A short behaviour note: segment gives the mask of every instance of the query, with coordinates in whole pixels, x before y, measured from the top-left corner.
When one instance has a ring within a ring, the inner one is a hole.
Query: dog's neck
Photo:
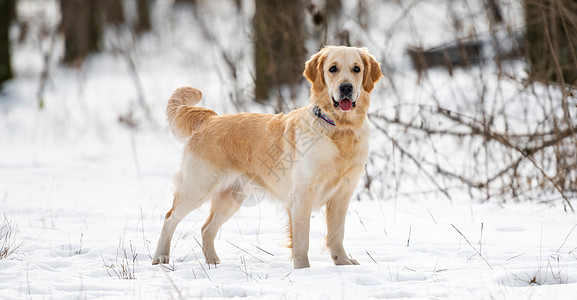
[[[321,121],[330,124],[327,129],[331,128],[339,130],[344,129],[359,129],[364,126],[366,116],[370,103],[370,99],[368,93],[362,93],[356,102],[356,107],[347,112],[341,112],[334,108],[332,101],[327,101],[318,93],[313,92],[311,102],[313,103],[313,107],[309,109],[310,113],[315,117],[323,120]],[[318,117],[320,112],[322,117]]]
[[[336,126],[335,121],[322,112],[321,108],[316,105],[314,105],[312,109],[312,114],[323,120],[329,124],[333,126]]]

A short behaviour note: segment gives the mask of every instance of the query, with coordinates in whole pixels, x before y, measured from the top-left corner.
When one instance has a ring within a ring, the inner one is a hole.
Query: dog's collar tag
[[[326,115],[322,113],[321,109],[316,105],[315,105],[312,110],[313,114],[319,118],[320,118],[327,122],[328,123],[333,126],[336,126],[335,121],[331,119]]]

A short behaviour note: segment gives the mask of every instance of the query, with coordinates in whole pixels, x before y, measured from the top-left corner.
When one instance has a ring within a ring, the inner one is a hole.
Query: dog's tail
[[[198,127],[213,116],[218,115],[214,111],[204,108],[195,106],[202,98],[202,92],[196,88],[190,87],[181,87],[174,91],[168,101],[166,111],[169,124],[172,133],[178,140],[183,141],[189,138]]]

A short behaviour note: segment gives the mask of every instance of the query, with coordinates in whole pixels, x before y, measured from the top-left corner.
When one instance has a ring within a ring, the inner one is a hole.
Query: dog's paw
[[[153,266],[154,265],[161,264],[168,264],[169,262],[169,255],[159,255],[155,257],[154,257],[152,261]]]
[[[297,269],[310,268],[310,263],[307,261],[308,262],[294,263],[294,269]]]
[[[213,265],[221,264],[221,263],[220,259],[216,258],[216,259],[211,258],[211,259],[208,258],[205,260],[206,264]]]
[[[295,257],[294,260],[294,269],[310,268],[310,263],[308,259],[308,257]]]
[[[335,265],[360,265],[358,261],[354,259],[346,257],[340,258],[342,257],[333,257],[333,258]]]

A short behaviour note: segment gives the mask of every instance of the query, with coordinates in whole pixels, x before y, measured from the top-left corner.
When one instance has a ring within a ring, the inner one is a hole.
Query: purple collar
[[[312,113],[319,118],[323,119],[325,121],[331,125],[334,126],[336,126],[335,121],[329,118],[326,114],[322,113],[321,109],[316,105],[315,105],[312,110]]]

